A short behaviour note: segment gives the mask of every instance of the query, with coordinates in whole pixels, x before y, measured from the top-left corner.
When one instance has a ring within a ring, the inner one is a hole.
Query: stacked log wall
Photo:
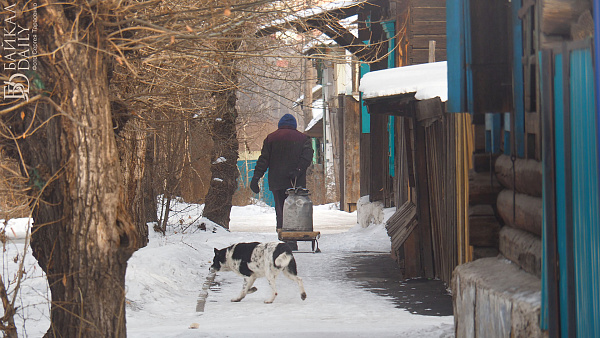
[[[541,239],[543,219],[542,214],[542,163],[537,161],[528,159],[518,159],[514,161],[506,155],[501,155],[495,163],[496,176],[505,188],[498,196],[497,203],[498,213],[505,225],[500,234],[500,253],[526,271],[538,277],[541,277],[542,246]]]
[[[468,213],[469,243],[472,248],[472,259],[475,260],[486,257],[493,257],[498,255],[499,243],[499,233],[502,226],[496,211],[496,205],[497,197],[503,188],[493,174],[493,160],[496,156],[485,152],[485,126],[479,121],[474,121],[474,125],[475,151],[473,155],[473,169],[469,174],[469,208]]]

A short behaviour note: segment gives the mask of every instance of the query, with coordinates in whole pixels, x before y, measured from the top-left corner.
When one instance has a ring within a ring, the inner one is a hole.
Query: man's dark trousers
[[[276,224],[277,229],[281,229],[283,225],[283,212],[284,202],[287,197],[286,190],[287,189],[283,189],[279,190],[273,190],[272,192],[274,196],[275,204],[276,217],[277,225]]]

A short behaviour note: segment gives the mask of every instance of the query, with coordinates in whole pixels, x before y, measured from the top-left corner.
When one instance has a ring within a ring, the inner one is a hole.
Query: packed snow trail
[[[372,337],[453,337],[453,316],[435,317],[414,315],[403,309],[397,308],[391,300],[368,291],[346,277],[348,255],[358,252],[390,252],[389,239],[382,224],[362,228],[356,225],[356,214],[348,214],[327,206],[315,206],[315,230],[320,232],[318,217],[326,218],[327,226],[320,240],[321,253],[295,253],[299,276],[303,278],[307,294],[305,302],[300,299],[297,284],[281,275],[277,278],[278,296],[273,304],[262,303],[270,295],[270,288],[265,278],[258,279],[255,284],[258,290],[237,304],[229,301],[240,293],[242,278],[232,272],[219,272],[208,292],[204,312],[195,312],[196,299],[208,274],[214,247],[220,249],[238,242],[277,240],[274,228],[275,215],[272,208],[249,206],[232,210],[231,233],[217,228],[213,234],[210,224],[207,230],[190,234],[171,234],[166,238],[152,238],[148,247],[139,251],[130,261],[128,272],[128,299],[135,305],[128,308],[128,337]],[[139,273],[151,274],[148,270],[165,271],[157,276],[135,277]],[[143,252],[158,250],[163,251],[180,250],[180,255]],[[299,242],[300,251],[311,251],[310,242]],[[153,263],[138,260],[138,254],[146,258],[153,257]],[[154,280],[145,286],[143,280],[164,279],[162,285]],[[188,281],[179,272],[189,271]],[[186,255],[196,256],[197,264],[188,264],[195,259]],[[154,241],[163,243],[154,247]]]

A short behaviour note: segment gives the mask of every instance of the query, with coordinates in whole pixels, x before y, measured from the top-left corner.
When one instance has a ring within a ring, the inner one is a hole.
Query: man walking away
[[[285,114],[280,120],[276,131],[270,134],[265,138],[261,152],[256,164],[253,177],[250,184],[251,190],[255,193],[259,193],[260,189],[258,183],[266,171],[269,170],[269,177],[268,179],[269,187],[274,196],[277,225],[277,229],[281,229],[283,225],[283,208],[286,197],[286,190],[295,184],[295,187],[306,187],[306,171],[312,160],[313,152],[310,137],[296,130],[297,124],[296,120],[292,114]],[[295,241],[291,246],[297,248]]]

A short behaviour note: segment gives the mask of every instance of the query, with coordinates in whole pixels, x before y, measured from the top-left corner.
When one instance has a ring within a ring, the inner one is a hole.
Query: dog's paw
[[[243,299],[241,298],[235,298],[230,300],[232,301],[230,302],[239,302]]]
[[[302,293],[301,294],[301,299],[304,300],[305,300],[307,296],[305,292],[304,292]]]
[[[269,304],[273,303],[273,302],[275,299],[277,295],[277,294],[276,292],[273,296],[272,294],[272,298],[269,299],[264,301],[265,304]]]
[[[249,294],[253,293],[257,291],[257,288],[255,287],[253,287],[249,289],[247,293]]]

